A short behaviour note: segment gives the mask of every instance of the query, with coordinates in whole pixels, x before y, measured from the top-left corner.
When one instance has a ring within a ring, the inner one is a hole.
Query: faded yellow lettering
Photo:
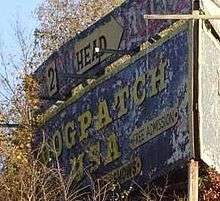
[[[128,112],[128,109],[126,108],[125,101],[129,96],[129,91],[128,86],[127,86],[123,88],[118,91],[115,95],[115,104],[118,109],[118,118],[119,118],[124,115]]]
[[[96,142],[98,143],[91,145],[89,151],[88,156],[89,154],[89,160],[92,164],[90,170],[92,172],[96,170],[99,166],[101,161],[100,160],[100,142]]]
[[[84,153],[80,154],[79,156],[75,157],[74,158],[70,160],[71,168],[70,177],[71,175],[71,180],[75,182],[79,182],[82,179],[83,175],[83,170],[84,166],[83,165]]]
[[[105,160],[105,164],[107,164],[117,159],[121,156],[120,150],[117,137],[115,134],[110,134],[112,135],[108,136],[107,141],[107,158]]]
[[[106,100],[102,101],[98,104],[98,121],[96,125],[96,129],[98,130],[102,128],[112,122],[112,118],[110,117],[108,107]]]
[[[162,58],[159,66],[159,67],[152,70],[151,75],[151,90],[150,97],[157,95],[159,92],[166,88],[165,75],[165,67],[167,66],[168,62],[168,60],[162,61]]]
[[[62,152],[63,146],[61,134],[62,133],[58,130],[56,130],[53,136],[52,141],[53,144],[52,145],[53,150],[51,151],[53,151],[53,155],[56,157],[59,157],[60,156]]]
[[[139,76],[135,81],[133,88],[133,95],[134,103],[138,105],[142,104],[146,96],[146,91],[144,86],[146,81],[145,80],[145,74],[143,74]],[[143,86],[142,93],[140,91],[141,86]]]
[[[76,143],[75,141],[75,137],[76,133],[74,129],[74,124],[73,122],[69,122],[65,125],[64,132],[64,141],[65,145],[68,149],[72,148],[75,144]]]
[[[49,161],[50,157],[50,150],[48,146],[44,145],[43,145],[41,154],[40,155],[40,160],[43,164],[47,165]]]
[[[79,116],[78,120],[80,123],[80,137],[79,135],[80,141],[81,141],[87,138],[88,136],[88,132],[86,130],[90,127],[92,120],[92,116],[90,111],[88,111],[84,112],[81,116]]]

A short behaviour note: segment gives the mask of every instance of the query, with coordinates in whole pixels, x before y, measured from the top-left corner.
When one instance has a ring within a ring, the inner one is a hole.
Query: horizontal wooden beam
[[[220,15],[213,15],[205,14],[201,14],[197,11],[194,11],[193,14],[169,14],[171,15],[163,14],[154,14],[144,15],[144,18],[147,20],[151,19],[158,20],[167,20],[171,19],[170,20],[174,19],[179,20],[193,20],[197,19],[210,20],[220,20]]]

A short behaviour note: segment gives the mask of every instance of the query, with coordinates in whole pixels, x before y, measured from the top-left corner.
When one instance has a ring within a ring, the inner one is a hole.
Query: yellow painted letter
[[[89,161],[91,162],[91,166],[90,171],[92,172],[96,170],[99,166],[101,161],[100,160],[100,142],[97,142],[97,143],[90,146],[89,151]]]
[[[45,165],[47,165],[50,159],[51,155],[51,153],[49,147],[46,145],[41,145],[43,146],[42,149],[41,153],[40,154],[40,161]]]
[[[106,100],[105,100],[101,102],[100,102],[98,106],[98,121],[96,125],[96,129],[98,130],[103,128],[105,126],[112,122],[112,120],[109,114],[108,106]]]
[[[71,175],[71,180],[75,182],[78,182],[82,179],[83,175],[83,167],[84,169],[83,164],[84,154],[80,154],[79,156],[75,157],[74,158],[70,160],[71,168],[70,177]]]
[[[115,95],[115,104],[118,109],[118,118],[119,118],[124,115],[128,112],[128,108],[127,110],[125,103],[126,98],[130,97],[129,96],[129,91],[128,86],[127,86],[123,88],[118,91]]]
[[[68,149],[72,148],[75,144],[75,135],[76,133],[74,129],[74,124],[73,122],[69,122],[65,125],[64,132],[64,137],[63,135],[64,139],[65,145]]]
[[[146,91],[144,86],[146,82],[145,79],[145,75],[144,73],[138,77],[135,81],[133,88],[133,95],[134,103],[138,105],[142,104],[146,96]],[[140,88],[142,84],[143,88],[142,93],[140,93]]]
[[[110,134],[112,135],[108,136],[107,141],[107,158],[105,160],[105,165],[115,160],[121,156],[120,150],[117,137],[115,134]]]
[[[55,157],[59,157],[61,155],[63,147],[61,134],[59,130],[55,131],[55,132],[52,139],[53,139],[52,142],[53,143],[52,146],[53,149],[52,152],[53,150],[53,154]]]
[[[165,75],[165,66],[167,66],[168,62],[168,60],[162,61],[161,59],[159,67],[152,70],[151,75],[151,90],[150,97],[157,95],[159,92],[166,88]]]
[[[87,138],[88,136],[88,132],[87,134],[86,129],[88,129],[90,127],[92,119],[92,116],[90,111],[87,111],[83,113],[78,119],[78,120],[80,123],[80,141],[81,141]]]

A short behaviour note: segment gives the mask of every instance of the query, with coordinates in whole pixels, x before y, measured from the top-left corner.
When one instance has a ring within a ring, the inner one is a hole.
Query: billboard
[[[216,168],[220,173],[220,148],[219,144],[220,138],[220,119],[219,115],[220,111],[220,98],[219,100],[220,92],[220,45],[216,38],[211,34],[210,30],[206,28],[205,24],[200,24],[200,31],[199,66],[199,111],[200,119],[199,117],[200,141],[200,151],[201,159],[210,166]]]
[[[86,173],[90,172],[95,179],[100,178],[104,180],[116,180],[121,183],[125,183],[134,180],[140,184],[145,183],[171,169],[178,166],[186,163],[193,156],[194,152],[192,148],[192,124],[191,63],[192,52],[191,47],[192,42],[191,26],[187,23],[180,26],[175,29],[171,29],[167,35],[160,40],[150,49],[141,51],[125,65],[118,67],[117,71],[113,71],[93,84],[88,86],[77,98],[70,100],[61,110],[57,110],[56,114],[44,122],[35,137],[35,146],[39,145],[42,140],[42,136],[44,136],[44,141],[55,146],[58,159],[65,173],[70,174],[75,182],[86,182]],[[53,154],[50,153],[49,147],[44,146],[41,156],[43,161],[48,164],[53,163]]]
[[[191,0],[141,0],[131,0],[126,2],[106,16],[65,44],[58,51],[53,54],[37,69],[35,73],[40,85],[40,97],[51,97],[61,99],[67,95],[73,87],[80,83],[84,80],[81,75],[86,76],[96,75],[100,71],[106,67],[110,63],[122,56],[121,54],[111,53],[96,54],[95,47],[100,47],[101,49],[132,50],[136,48],[142,43],[169,26],[171,24],[171,20],[144,20],[144,14],[159,13],[191,13],[192,4]],[[46,108],[54,101],[51,100],[44,103]]]

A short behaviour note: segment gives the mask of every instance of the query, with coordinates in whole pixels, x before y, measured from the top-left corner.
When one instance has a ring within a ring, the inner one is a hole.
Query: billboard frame
[[[65,108],[74,103],[88,92],[112,77],[143,56],[149,53],[179,33],[183,30],[187,29],[188,47],[188,60],[187,67],[188,71],[187,78],[187,87],[188,91],[185,95],[188,99],[188,104],[189,108],[188,115],[188,121],[187,125],[189,126],[187,135],[189,136],[189,140],[190,152],[189,156],[190,159],[195,158],[194,131],[195,128],[193,123],[194,113],[193,114],[194,109],[193,100],[194,102],[193,83],[194,82],[193,75],[194,71],[193,70],[193,54],[192,50],[193,46],[192,39],[193,41],[193,24],[190,22],[186,22],[182,21],[175,24],[169,29],[161,33],[162,38],[148,48],[143,50],[135,56],[133,57],[124,64],[119,66],[118,68],[113,70],[106,75],[99,78],[96,82],[89,86],[86,86],[77,96],[73,96],[59,107],[52,112],[48,111],[46,115],[42,119],[42,121],[39,126],[43,126],[48,121],[55,116],[64,110]],[[165,172],[169,172],[176,168],[183,166],[189,160],[183,159],[178,159],[178,162],[175,164],[167,166],[161,174],[162,176]]]

